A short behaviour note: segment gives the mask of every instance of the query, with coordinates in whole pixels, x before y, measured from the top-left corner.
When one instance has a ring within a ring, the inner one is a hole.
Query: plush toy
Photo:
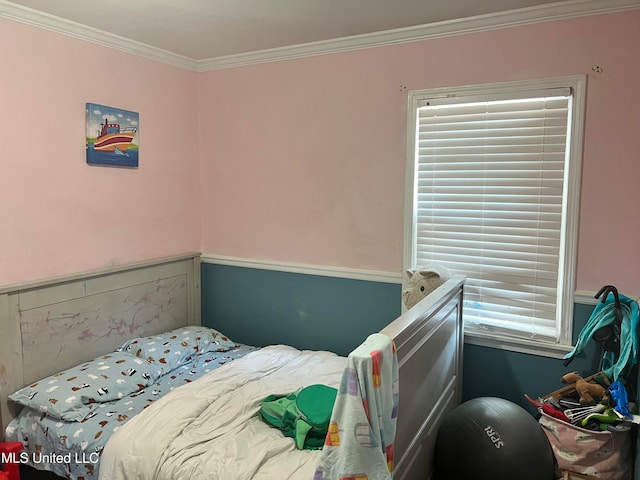
[[[432,264],[422,267],[417,270],[407,270],[406,272],[409,278],[407,286],[402,293],[403,301],[408,310],[410,309],[426,296],[450,278],[450,273],[443,265]]]
[[[562,382],[568,384],[573,384],[579,396],[579,401],[581,405],[592,405],[607,400],[607,389],[603,386],[597,383],[592,383],[585,380],[576,372],[566,373],[562,378]]]

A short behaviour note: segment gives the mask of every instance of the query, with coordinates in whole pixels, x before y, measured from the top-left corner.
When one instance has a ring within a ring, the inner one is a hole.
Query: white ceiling
[[[527,15],[530,20],[539,13],[548,17],[554,13],[572,12],[576,17],[583,8],[588,12],[638,8],[639,0],[571,0],[559,2],[555,0],[109,0],[102,2],[79,0],[0,0],[0,16],[21,20],[61,31],[82,29],[85,35],[98,41],[101,33],[112,39],[132,41],[138,48],[147,46],[195,61],[201,61],[262,51],[324,42],[428,25],[439,25],[441,29],[462,19],[484,19],[496,17],[505,12]]]

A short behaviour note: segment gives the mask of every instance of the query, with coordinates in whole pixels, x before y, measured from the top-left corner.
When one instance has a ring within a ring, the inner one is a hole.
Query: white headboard
[[[8,395],[34,381],[112,351],[131,338],[150,335],[182,326],[200,324],[200,253],[193,253],[115,268],[0,289],[0,417],[2,425],[2,437],[7,424],[15,415],[14,407],[8,400]]]

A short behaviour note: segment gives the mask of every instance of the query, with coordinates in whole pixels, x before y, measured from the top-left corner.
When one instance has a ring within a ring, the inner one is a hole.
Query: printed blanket
[[[67,480],[97,480],[99,475],[99,457],[111,435],[136,415],[172,390],[190,382],[217,368],[256,350],[253,346],[242,345],[227,352],[211,352],[196,356],[193,360],[161,377],[152,385],[118,400],[99,404],[93,414],[81,422],[60,420],[43,414],[39,411],[26,407],[11,421],[6,430],[4,438],[8,441],[21,441],[25,447],[23,454],[28,454],[28,461],[23,463],[38,469],[50,471]]]
[[[349,355],[346,368],[343,374],[330,425],[322,454],[313,480],[390,480],[393,469],[393,454],[399,395],[399,378],[397,357],[393,343],[388,337],[382,334],[373,334],[361,345]]]

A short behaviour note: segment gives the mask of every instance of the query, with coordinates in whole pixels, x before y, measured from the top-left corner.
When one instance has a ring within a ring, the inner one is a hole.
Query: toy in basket
[[[628,402],[624,388],[619,382],[610,383],[608,378],[602,371],[583,379],[576,372],[572,372],[561,379],[569,385],[553,392],[536,402],[530,399],[539,408],[540,414],[539,422],[551,445],[560,475],[567,473],[567,478],[596,478],[600,480],[631,480],[632,476],[631,425],[632,417],[628,409]]]

